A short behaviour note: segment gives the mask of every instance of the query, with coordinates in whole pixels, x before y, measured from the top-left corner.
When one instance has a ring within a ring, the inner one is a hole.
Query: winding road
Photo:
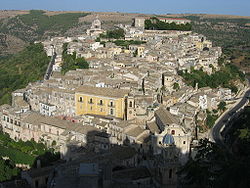
[[[250,88],[247,89],[249,90],[246,90],[244,95],[243,95],[241,99],[233,108],[228,111],[222,116],[219,119],[215,124],[211,131],[211,136],[212,138],[218,145],[223,146],[224,146],[223,136],[222,138],[221,132],[223,128],[223,126],[228,126],[230,121],[234,116],[240,108],[241,109],[247,103],[249,99],[248,99],[250,95]]]

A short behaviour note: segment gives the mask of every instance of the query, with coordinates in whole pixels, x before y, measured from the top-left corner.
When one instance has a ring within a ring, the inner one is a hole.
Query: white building
[[[43,103],[39,103],[40,108],[39,112],[43,115],[47,116],[51,116],[55,114],[54,113],[56,110],[56,106]]]

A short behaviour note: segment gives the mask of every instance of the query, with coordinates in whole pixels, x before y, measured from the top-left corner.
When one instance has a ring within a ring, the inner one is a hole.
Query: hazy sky
[[[117,11],[122,12],[153,13],[157,14],[176,13],[200,13],[221,14],[242,15],[246,16],[250,16],[250,0],[0,0],[0,9],[30,10],[31,9],[56,10],[68,10],[91,11]]]

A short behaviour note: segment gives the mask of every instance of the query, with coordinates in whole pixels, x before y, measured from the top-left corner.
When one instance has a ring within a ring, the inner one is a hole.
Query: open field
[[[14,17],[18,15],[29,14],[29,11],[23,10],[0,10],[0,19],[6,19],[4,18]]]

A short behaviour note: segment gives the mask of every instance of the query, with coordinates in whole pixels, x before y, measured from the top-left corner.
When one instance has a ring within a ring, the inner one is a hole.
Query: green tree
[[[83,58],[77,58],[76,56],[76,52],[75,52],[71,55],[72,54],[67,54],[67,49],[68,43],[64,43],[63,46],[63,56],[62,54],[63,60],[62,67],[61,71],[63,75],[64,74],[70,70],[83,69],[88,69],[89,67],[89,63]]]
[[[226,109],[226,102],[225,101],[221,101],[218,106],[218,110],[223,111],[227,110]]]
[[[1,157],[0,160],[0,182],[1,182],[5,181],[10,180],[18,175],[20,171],[18,168],[16,168],[14,163],[10,160],[3,160]]]
[[[105,33],[107,34],[102,34],[101,33],[100,38],[117,39],[123,39],[125,36],[125,31],[123,29],[119,28],[119,29],[110,30]]]
[[[0,81],[1,79],[0,86],[0,104],[11,103],[11,92],[17,89],[27,87],[28,83],[43,79],[43,77],[46,71],[50,58],[48,58],[45,52],[41,43],[36,44],[32,44],[28,46],[20,52],[16,54],[0,60]]]
[[[152,30],[175,30],[186,31],[190,31],[192,27],[190,23],[182,24],[177,24],[173,22],[171,23],[166,23],[162,21],[161,22],[158,18],[154,17],[151,17],[153,18],[147,19],[145,21],[145,29]]]
[[[175,82],[173,86],[173,89],[178,90],[180,89],[179,83]]]

